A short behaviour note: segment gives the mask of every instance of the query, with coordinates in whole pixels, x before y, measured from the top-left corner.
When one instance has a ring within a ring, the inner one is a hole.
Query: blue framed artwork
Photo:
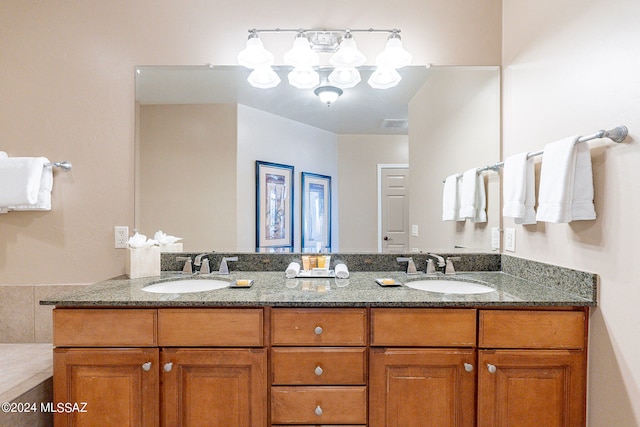
[[[302,196],[301,199],[301,232],[301,246],[302,252],[327,252],[331,251],[331,177],[329,176],[306,172],[302,172],[301,177]]]
[[[294,239],[293,228],[293,208],[294,166],[260,161],[256,161],[256,252],[292,252]]]

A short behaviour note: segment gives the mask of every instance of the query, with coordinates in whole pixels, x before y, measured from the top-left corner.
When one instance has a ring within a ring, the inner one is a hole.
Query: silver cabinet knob
[[[317,376],[321,376],[323,373],[323,369],[319,366],[317,366],[314,371]]]
[[[319,404],[315,409],[314,411],[315,415],[320,416],[323,414],[323,411]]]
[[[163,370],[166,372],[170,372],[172,370],[173,364],[172,362],[168,362],[163,366]]]
[[[323,328],[320,326],[316,326],[314,330],[315,334],[317,335],[321,335],[323,332]]]
[[[492,364],[487,364],[487,368],[490,373],[495,373],[497,370],[496,366]]]
[[[142,364],[142,369],[145,371],[150,371],[152,366],[152,364],[151,362],[147,362]]]
[[[473,365],[468,363],[464,363],[464,368],[466,372],[472,372],[473,370]]]

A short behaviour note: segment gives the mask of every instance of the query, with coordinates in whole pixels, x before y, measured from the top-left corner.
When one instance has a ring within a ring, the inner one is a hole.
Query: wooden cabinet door
[[[61,411],[54,414],[55,427],[69,426],[80,427],[105,426],[142,427],[153,427],[159,424],[159,349],[110,349],[56,348],[53,355],[54,371],[54,404],[62,403]]]
[[[471,349],[371,349],[370,360],[370,402],[369,427],[426,427],[441,426],[464,427],[475,425],[475,351]]]
[[[260,427],[267,426],[267,349],[172,349],[162,348],[161,358],[163,406],[162,411],[163,426],[169,427],[210,426]]]
[[[558,350],[488,350],[479,352],[478,361],[478,427],[505,427],[509,426],[528,427],[576,427],[585,425],[585,366],[584,353],[580,351]]]

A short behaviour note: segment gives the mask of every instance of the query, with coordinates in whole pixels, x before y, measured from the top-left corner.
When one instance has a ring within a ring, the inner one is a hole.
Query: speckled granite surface
[[[435,278],[467,280],[485,284],[494,288],[495,292],[469,295],[434,293],[412,289],[405,286],[383,288],[374,282],[376,278],[392,278],[400,282],[425,279],[431,277],[424,274],[409,276],[401,272],[378,271],[374,272],[352,271],[349,279],[285,279],[283,272],[255,271],[236,272],[226,277],[213,274],[207,278],[232,281],[238,279],[254,279],[254,285],[247,289],[234,289],[228,288],[207,292],[171,294],[158,294],[142,291],[144,286],[161,281],[187,278],[177,272],[163,272],[162,277],[130,280],[123,276],[101,282],[71,293],[53,296],[40,302],[45,305],[99,307],[165,307],[169,306],[180,307],[270,306],[279,307],[468,307],[485,306],[508,307],[555,306],[594,306],[596,301],[577,294],[570,293],[498,271],[457,273],[454,277],[445,277],[440,274]]]

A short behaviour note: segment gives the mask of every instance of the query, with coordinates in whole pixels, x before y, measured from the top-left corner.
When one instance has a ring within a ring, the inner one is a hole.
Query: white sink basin
[[[457,280],[449,280],[434,279],[430,280],[421,280],[406,282],[405,286],[415,289],[431,292],[453,294],[481,294],[495,291],[495,289],[490,287],[475,283]]]
[[[223,280],[205,279],[186,279],[182,280],[177,280],[162,282],[147,286],[142,288],[143,291],[155,293],[186,293],[208,291],[225,288],[229,286],[229,282]]]

